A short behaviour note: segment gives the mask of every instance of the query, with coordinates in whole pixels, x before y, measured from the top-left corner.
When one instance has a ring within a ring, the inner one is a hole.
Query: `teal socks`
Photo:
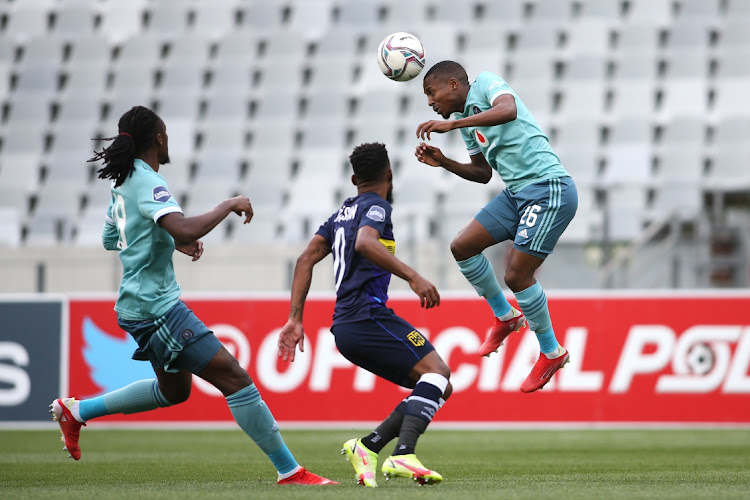
[[[228,406],[240,428],[265,452],[279,473],[283,475],[296,469],[298,464],[284,442],[280,434],[278,425],[270,411],[262,399],[255,385],[252,384],[226,398]]]
[[[515,294],[520,307],[527,319],[530,329],[534,331],[540,344],[540,352],[547,354],[555,353],[559,345],[554,333],[548,308],[546,296],[540,284],[538,282],[528,288]]]
[[[485,298],[488,302],[493,311],[494,315],[499,318],[510,312],[511,308],[501,289],[493,268],[490,262],[482,253],[462,261],[457,261],[460,270],[479,295]]]
[[[156,379],[144,379],[130,384],[122,388],[97,397],[80,401],[79,411],[82,420],[86,421],[90,419],[106,415],[122,413],[127,414],[149,411],[157,408],[171,406],[171,404],[161,392]]]

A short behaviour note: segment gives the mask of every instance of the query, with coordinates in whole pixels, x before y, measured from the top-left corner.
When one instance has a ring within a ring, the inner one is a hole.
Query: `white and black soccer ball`
[[[380,69],[384,75],[393,80],[401,82],[411,80],[421,72],[425,65],[425,50],[420,40],[414,35],[403,32],[396,32],[385,37],[378,47],[377,60]]]

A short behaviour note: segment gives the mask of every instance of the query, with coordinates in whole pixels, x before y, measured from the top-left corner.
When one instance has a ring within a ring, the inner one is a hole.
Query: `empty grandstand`
[[[2,0],[0,11],[0,292],[116,290],[120,263],[100,247],[100,231],[109,196],[107,183],[95,178],[96,165],[85,162],[99,146],[88,138],[114,135],[117,118],[134,104],[152,107],[167,123],[172,164],[162,171],[187,214],[196,214],[230,195],[248,194],[257,214],[250,226],[228,222],[209,235],[202,264],[177,263],[184,287],[194,290],[283,290],[288,287],[294,258],[343,195],[353,192],[345,159],[355,144],[377,140],[387,144],[397,178],[394,211],[400,255],[443,288],[470,289],[453,264],[447,243],[482,204],[504,187],[497,176],[488,185],[472,184],[421,165],[414,158],[416,124],[435,116],[427,106],[419,78],[407,83],[395,83],[379,74],[374,51],[384,35],[398,30],[416,34],[425,45],[428,67],[442,59],[456,59],[468,69],[470,79],[483,69],[501,74],[533,111],[579,188],[580,203],[576,217],[540,274],[546,288],[674,288],[743,287],[750,281],[750,0],[219,0]],[[467,158],[461,138],[455,132],[433,139],[452,157]],[[327,289],[331,276],[316,276],[316,283]],[[502,262],[505,246],[488,255]]]

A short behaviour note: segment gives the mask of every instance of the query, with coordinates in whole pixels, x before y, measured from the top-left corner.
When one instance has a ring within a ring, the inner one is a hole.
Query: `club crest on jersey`
[[[163,203],[168,201],[171,197],[170,193],[165,186],[158,186],[153,189],[153,200],[157,202],[161,202]]]
[[[407,339],[416,347],[420,347],[425,345],[426,341],[424,337],[418,332],[418,331],[414,330],[407,335]]]
[[[474,115],[481,113],[481,111],[479,107],[475,105],[474,107],[473,105],[473,114],[476,114]]]
[[[370,208],[367,213],[366,216],[371,219],[378,222],[382,222],[385,220],[386,212],[384,208],[375,205]]]
[[[480,145],[486,147],[489,143],[486,137],[477,129],[475,131],[475,136],[477,140]]]

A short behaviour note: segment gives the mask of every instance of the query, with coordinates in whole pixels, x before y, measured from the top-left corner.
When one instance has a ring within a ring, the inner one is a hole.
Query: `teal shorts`
[[[126,320],[118,316],[119,326],[133,337],[139,346],[133,354],[132,359],[150,361],[153,366],[173,373],[186,370],[196,374],[203,370],[221,348],[221,344],[210,329],[181,301],[179,301],[160,318],[145,320]]]
[[[477,213],[474,217],[491,235],[498,242],[513,240],[516,249],[543,259],[552,252],[560,236],[573,218],[576,212],[578,204],[577,189],[571,177],[564,177],[541,181],[527,186],[514,194],[506,188]]]

